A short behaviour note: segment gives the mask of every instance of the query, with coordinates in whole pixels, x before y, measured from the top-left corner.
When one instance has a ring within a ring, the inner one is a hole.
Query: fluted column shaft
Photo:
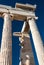
[[[3,61],[3,65],[12,65],[12,30],[11,26],[12,28],[11,23],[10,15],[5,13],[4,14],[4,22],[2,35],[2,37],[1,48],[1,52],[3,59],[4,63]]]
[[[35,21],[32,17],[32,19],[29,19],[28,21],[30,28],[33,40],[36,52],[39,64],[40,65],[44,65],[44,62],[43,57],[44,57],[43,54],[44,56],[43,47],[43,42],[42,41],[39,33],[37,27],[35,23]]]

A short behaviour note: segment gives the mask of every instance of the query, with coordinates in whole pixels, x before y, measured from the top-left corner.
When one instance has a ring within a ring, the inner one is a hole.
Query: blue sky
[[[38,16],[39,17],[37,21],[36,22],[37,26],[41,36],[43,42],[44,44],[44,0],[0,0],[0,4],[7,5],[14,7],[15,7],[15,4],[16,2],[23,3],[36,4],[37,6],[36,12],[36,16]],[[12,37],[12,42],[13,40],[12,47],[12,57],[13,55],[12,60],[12,65],[18,65],[19,61],[19,57],[20,49],[19,42],[20,44],[18,37]],[[23,23],[23,22],[18,21],[14,20],[13,22],[12,20],[12,32],[14,32],[21,31]],[[35,53],[34,44],[33,46],[32,36],[30,34],[32,44],[33,54],[34,52],[34,57],[36,65],[38,65],[37,58]],[[4,19],[0,18],[0,44],[1,42],[2,32],[3,24],[3,20]]]

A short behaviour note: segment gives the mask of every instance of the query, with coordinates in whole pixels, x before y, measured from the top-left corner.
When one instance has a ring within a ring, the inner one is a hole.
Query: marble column
[[[33,53],[31,45],[30,38],[24,37],[24,41],[20,44],[22,44],[20,51],[20,55],[21,65],[35,65]],[[23,46],[23,47],[22,48],[22,46]]]
[[[2,34],[2,35],[1,48],[1,52],[3,59],[3,63],[2,61],[3,65],[12,65],[12,26],[11,22],[10,15],[6,13],[4,13],[3,17],[4,15],[4,22]]]
[[[35,65],[33,53],[30,40],[30,36],[29,38],[27,37],[23,37],[24,42],[23,40],[22,42],[22,37],[20,37],[19,40],[21,45],[20,54],[20,61],[19,65]],[[24,32],[28,34],[29,30],[29,27],[27,22],[24,22],[21,32],[23,33]]]
[[[35,21],[35,19],[33,18],[29,19],[28,17],[28,21],[30,28],[33,40],[35,48],[35,49],[37,56],[39,64],[40,65],[44,65],[44,59],[42,58],[44,58],[43,54],[44,56],[43,47],[43,43],[41,39],[41,37],[37,28]]]
[[[24,21],[24,22],[21,32],[25,32],[28,33],[29,31],[29,26],[28,22]]]

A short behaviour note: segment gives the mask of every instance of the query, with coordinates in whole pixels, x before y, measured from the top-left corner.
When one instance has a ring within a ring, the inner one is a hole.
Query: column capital
[[[30,17],[27,17],[27,21],[30,20],[34,19],[37,20],[39,18],[35,16],[33,17],[34,16]]]
[[[14,14],[7,13],[3,13],[2,17],[4,18],[6,14],[6,17],[9,17],[12,21],[14,16],[12,15]]]
[[[3,16],[8,15],[10,14],[8,13],[3,13]]]
[[[10,19],[10,14],[8,13],[3,13],[3,18],[6,17],[6,18],[9,17]]]

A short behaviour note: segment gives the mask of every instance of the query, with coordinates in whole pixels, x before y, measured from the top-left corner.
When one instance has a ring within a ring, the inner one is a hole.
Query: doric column
[[[42,41],[39,33],[37,27],[35,23],[35,19],[31,18],[29,19],[28,17],[28,21],[30,28],[33,40],[35,48],[35,49],[37,56],[39,64],[40,65],[44,65],[44,59],[43,61],[44,56],[42,55],[44,55],[43,48],[43,42]]]
[[[12,26],[10,16],[11,15],[4,13],[4,22],[2,35],[2,37],[1,48],[1,52],[3,59],[3,65],[12,65],[12,29],[11,26],[12,28],[11,24]]]

